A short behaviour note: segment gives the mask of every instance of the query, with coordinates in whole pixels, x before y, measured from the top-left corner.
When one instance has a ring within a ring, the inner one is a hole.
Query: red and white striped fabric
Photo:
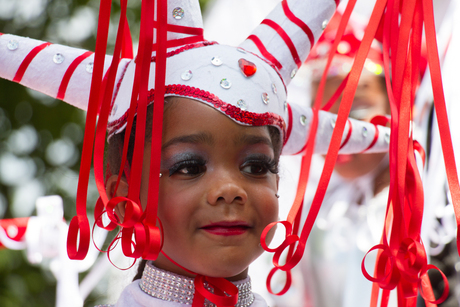
[[[205,41],[202,34],[202,21],[198,1],[168,0],[169,21],[166,83],[166,96],[180,96],[199,100],[215,108],[242,125],[273,125],[279,128],[285,139],[283,154],[297,154],[305,147],[312,111],[298,106],[295,101],[286,102],[286,87],[300,65],[307,57],[312,45],[318,38],[336,8],[336,2],[332,0],[324,1],[282,1],[262,23],[238,48]],[[0,36],[0,77],[18,82],[26,86],[67,102],[83,110],[87,109],[94,59],[94,54],[89,51],[12,35],[5,34]],[[108,125],[109,134],[120,132],[126,125],[136,64],[135,60],[123,58],[119,62],[113,97],[113,103]],[[376,125],[350,120],[343,138],[343,151],[347,153],[361,152],[367,149],[371,152],[387,151],[389,130],[379,126],[380,133],[375,135]],[[334,125],[335,115],[325,113],[321,115],[317,141],[316,152],[325,154]],[[110,66],[112,56],[106,55],[104,65],[104,76]],[[151,73],[149,87],[153,94],[155,78]],[[155,70],[155,55],[152,55],[150,72]],[[255,70],[246,76],[244,69]]]

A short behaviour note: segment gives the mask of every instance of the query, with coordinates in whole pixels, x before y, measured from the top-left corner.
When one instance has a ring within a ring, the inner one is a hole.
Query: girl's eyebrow
[[[249,134],[242,134],[241,136],[234,140],[234,144],[237,145],[243,144],[248,145],[263,144],[267,145],[271,148],[274,149],[274,147],[270,139],[264,136],[253,135]]]
[[[188,143],[193,144],[204,143],[210,145],[214,145],[214,140],[211,134],[203,132],[202,133],[198,133],[194,134],[186,135],[179,136],[172,139],[162,145],[162,150],[164,150],[171,146],[172,146],[179,143]]]

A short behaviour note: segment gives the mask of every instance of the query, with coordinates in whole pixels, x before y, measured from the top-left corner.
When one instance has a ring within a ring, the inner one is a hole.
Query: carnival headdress
[[[328,26],[320,37],[318,41],[312,49],[305,63],[311,71],[312,80],[318,80],[322,77],[330,52],[334,53],[334,57],[327,73],[330,76],[341,76],[345,77],[350,71],[354,60],[361,44],[361,40],[365,31],[365,24],[359,22],[358,18],[350,19],[340,40],[335,50],[332,49],[337,34],[338,28],[342,15],[338,10],[328,23]],[[365,70],[376,75],[384,76],[383,63],[383,50],[380,42],[374,39],[370,47],[364,66]]]
[[[96,205],[95,215],[98,226],[111,230],[118,226],[122,227],[121,236],[122,248],[125,255],[134,258],[155,259],[163,246],[161,232],[157,225],[157,208],[163,103],[164,96],[188,97],[207,104],[240,124],[253,126],[270,125],[277,127],[285,143],[283,154],[302,153],[305,148],[314,112],[286,101],[286,86],[295,75],[336,8],[337,1],[283,0],[239,47],[226,46],[204,40],[198,0],[143,1],[139,47],[136,58],[132,59],[131,40],[126,20],[126,1],[121,1],[121,12],[116,44],[113,56],[106,55],[110,5],[101,1],[96,53],[5,34],[0,36],[0,76],[20,83],[72,104],[88,112],[77,196],[77,216],[71,221],[68,239],[68,253],[71,258],[82,259],[86,255],[90,240],[90,228],[86,213],[86,191],[94,148],[94,170],[100,197]],[[106,136],[126,130],[125,144],[119,177],[123,174],[129,137],[135,115],[137,122],[135,134],[134,156],[131,166],[128,197],[107,198],[104,183],[103,156]],[[342,137],[341,150],[348,153],[386,151],[388,147],[389,133],[387,128],[349,119]],[[144,213],[138,200],[145,139],[146,107],[153,102],[152,152],[148,203]],[[326,152],[337,116],[321,111],[319,117],[315,152]],[[122,201],[127,202],[124,221],[119,222],[113,212],[115,205]],[[99,217],[106,211],[110,221],[110,225],[103,225]],[[134,235],[136,243],[133,249],[132,241]]]

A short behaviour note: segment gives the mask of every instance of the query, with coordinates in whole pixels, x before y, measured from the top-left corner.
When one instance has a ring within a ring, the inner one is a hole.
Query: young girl
[[[77,202],[77,215],[71,223],[68,240],[68,251],[71,258],[84,258],[89,241],[89,228],[84,201],[80,198],[89,168],[87,152],[91,156],[95,117],[99,114],[94,153],[96,179],[101,197],[97,204],[98,212],[106,211],[111,223],[107,226],[98,222],[98,226],[113,229],[118,225],[122,229],[119,235],[125,256],[148,259],[140,268],[141,277],[123,291],[115,306],[212,306],[266,306],[265,302],[252,292],[247,272],[249,264],[263,252],[260,241],[265,226],[277,221],[278,160],[281,152],[288,154],[303,152],[312,112],[287,103],[285,87],[293,77],[337,6],[335,1],[283,1],[238,48],[220,45],[203,40],[198,1],[169,0],[156,3],[159,12],[167,12],[154,22],[144,15],[141,24],[140,46],[137,59],[119,58],[122,42],[129,41],[120,28],[114,57],[104,56],[96,49],[95,61],[92,54],[84,51],[9,35],[0,35],[0,47],[8,52],[0,54],[0,75],[88,110],[87,128]],[[344,152],[385,151],[388,145],[385,128],[350,120],[343,138]],[[318,131],[317,150],[324,153],[335,122],[335,116],[322,111]],[[101,180],[102,154],[104,147],[106,124],[108,133],[108,172],[105,180]],[[155,53],[150,54],[149,30],[148,25],[156,27]],[[273,229],[263,239],[268,244],[273,236]],[[364,129],[370,133],[363,136]]]

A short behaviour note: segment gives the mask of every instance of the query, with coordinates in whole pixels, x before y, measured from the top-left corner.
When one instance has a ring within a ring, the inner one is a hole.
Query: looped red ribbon
[[[448,296],[449,292],[449,284],[447,278],[444,273],[435,266],[430,263],[422,268],[420,274],[419,285],[420,293],[426,302],[433,304],[439,304],[445,301]],[[427,272],[431,269],[437,270],[440,273],[443,280],[444,286],[444,290],[441,296],[436,300],[433,295]],[[429,293],[424,289],[428,288]]]
[[[110,199],[106,206],[107,214],[112,222],[116,222],[120,226],[125,228],[129,228],[133,227],[136,223],[140,222],[140,220],[142,213],[142,209],[141,205],[137,203],[126,197],[118,196],[119,197],[114,197]],[[122,222],[117,222],[117,218],[113,213],[113,211],[117,204],[121,202],[125,202],[125,215]]]
[[[90,225],[88,219],[84,216],[74,216],[71,221],[69,225],[67,243],[67,249],[69,258],[74,259],[83,259],[86,255],[89,249],[90,237]]]
[[[217,306],[222,307],[231,307],[236,305],[238,301],[238,288],[234,284],[227,280],[223,278],[218,278],[205,276],[201,275],[197,275],[194,280],[195,290],[193,302],[191,307],[200,307],[204,306],[204,300],[206,299]],[[206,288],[206,284],[212,287],[214,291],[214,293],[210,291]]]
[[[365,277],[369,280],[373,282],[378,284],[381,289],[391,290],[395,288],[398,282],[399,278],[399,271],[393,269],[397,266],[395,266],[395,258],[392,254],[388,245],[383,244],[379,244],[371,248],[366,254],[362,261],[361,265],[361,269]],[[365,265],[365,261],[368,254],[375,250],[379,250],[379,256],[376,263],[376,270],[375,277],[372,277],[367,271]]]
[[[290,270],[285,271],[286,275],[285,284],[281,290],[279,292],[275,293],[272,288],[271,281],[272,280],[274,275],[281,268],[277,267],[273,267],[275,268],[272,268],[267,277],[266,284],[267,289],[270,294],[278,295],[282,295],[286,293],[289,289],[292,283],[292,274]]]

